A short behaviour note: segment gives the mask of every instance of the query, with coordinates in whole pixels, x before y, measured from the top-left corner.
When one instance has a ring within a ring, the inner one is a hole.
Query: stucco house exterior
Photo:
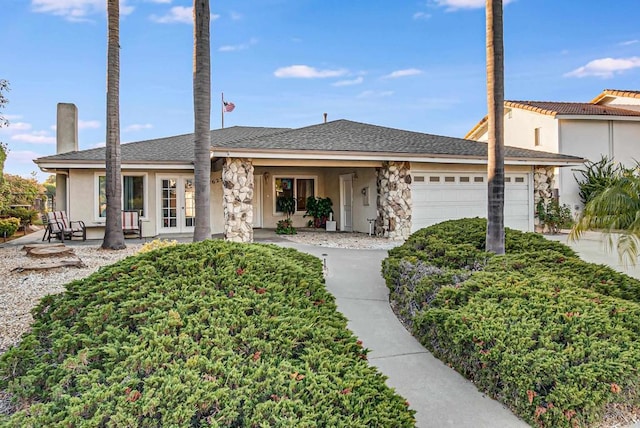
[[[640,91],[627,91],[607,89],[589,102],[505,101],[505,115],[504,124],[506,145],[534,150],[578,156],[596,162],[604,155],[627,166],[635,165],[636,160],[640,160]],[[582,204],[578,195],[579,188],[571,168],[562,168],[556,171],[557,176],[554,186],[557,191],[560,203],[568,205],[575,213],[582,209]],[[465,138],[483,142],[487,142],[487,125],[485,117],[472,129],[466,134]]]
[[[252,241],[253,228],[274,228],[283,215],[276,204],[277,196],[292,196],[298,202],[293,225],[300,228],[307,224],[305,204],[307,196],[331,197],[338,231],[369,232],[371,226],[375,234],[393,239],[404,239],[415,230],[448,219],[486,215],[486,145],[464,139],[420,133],[343,120],[337,120],[296,129],[236,126],[211,131],[211,227],[213,233],[222,233],[229,240]],[[193,169],[194,143],[192,133],[164,138],[122,144],[123,208],[142,211],[142,236],[152,236],[192,232],[195,215]],[[104,204],[105,147],[79,151],[77,139],[77,110],[73,104],[59,104],[58,109],[57,154],[33,160],[42,171],[56,174],[58,209],[65,209],[72,220],[83,220],[87,226],[89,238],[101,238],[104,233]],[[554,168],[579,165],[584,159],[572,156],[506,146],[505,155],[505,225],[523,230],[533,230],[534,199],[548,194]]]

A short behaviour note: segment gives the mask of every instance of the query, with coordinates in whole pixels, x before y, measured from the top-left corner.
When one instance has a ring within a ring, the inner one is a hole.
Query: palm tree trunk
[[[105,234],[101,248],[114,250],[126,248],[122,229],[121,204],[121,160],[119,106],[119,80],[120,76],[119,61],[119,0],[107,0],[108,30],[107,75],[107,102],[106,125],[106,175],[105,179],[106,201],[106,217]]]
[[[486,32],[487,78],[488,128],[488,217],[486,239],[486,250],[498,254],[504,254],[505,250],[504,235],[504,58],[503,35],[503,0],[486,0]]]
[[[193,68],[194,115],[195,160],[194,164],[195,186],[195,215],[194,242],[200,241],[211,238],[210,215],[210,186],[211,164],[210,156],[211,142],[210,125],[211,103],[210,39],[210,11],[209,0],[194,0],[193,12],[194,16],[194,51]]]

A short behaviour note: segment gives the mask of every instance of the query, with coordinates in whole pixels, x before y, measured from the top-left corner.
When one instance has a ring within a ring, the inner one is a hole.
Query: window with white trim
[[[146,173],[129,173],[122,176],[122,209],[139,211],[143,218],[146,214],[147,177]],[[106,176],[98,173],[96,181],[97,189],[96,193],[97,197],[96,216],[97,220],[106,218]]]
[[[275,193],[274,204],[274,212],[282,212],[279,202],[283,198],[294,198],[296,205],[296,211],[306,212],[306,202],[308,197],[315,197],[316,193],[317,177],[301,176],[279,176],[274,178]]]

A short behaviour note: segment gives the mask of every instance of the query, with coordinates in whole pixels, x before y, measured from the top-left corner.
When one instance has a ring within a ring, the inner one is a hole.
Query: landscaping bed
[[[391,303],[398,316],[420,341],[438,357],[475,383],[479,389],[502,402],[527,422],[537,426],[588,426],[598,424],[610,409],[626,409],[633,413],[639,407],[640,363],[640,282],[604,266],[584,262],[568,247],[535,234],[506,229],[506,256],[495,256],[484,251],[486,221],[479,219],[463,219],[439,224],[416,232],[402,246],[389,251],[389,257],[383,261],[383,274],[391,291]]]
[[[0,426],[336,426],[353,427],[380,426],[414,426],[414,417],[405,400],[385,385],[385,377],[366,362],[367,351],[346,327],[346,319],[337,312],[333,297],[325,289],[320,260],[293,250],[269,246],[208,241],[201,243],[167,247],[134,256],[102,269],[85,279],[70,282],[65,293],[45,297],[34,311],[35,324],[19,345],[0,356],[0,392],[12,394],[14,413],[0,417]]]

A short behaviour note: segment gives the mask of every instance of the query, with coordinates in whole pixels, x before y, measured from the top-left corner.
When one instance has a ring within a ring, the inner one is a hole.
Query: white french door
[[[159,207],[158,218],[158,229],[160,233],[189,233],[193,232],[195,224],[195,190],[194,179],[192,175],[167,175],[158,177],[157,182]]]

